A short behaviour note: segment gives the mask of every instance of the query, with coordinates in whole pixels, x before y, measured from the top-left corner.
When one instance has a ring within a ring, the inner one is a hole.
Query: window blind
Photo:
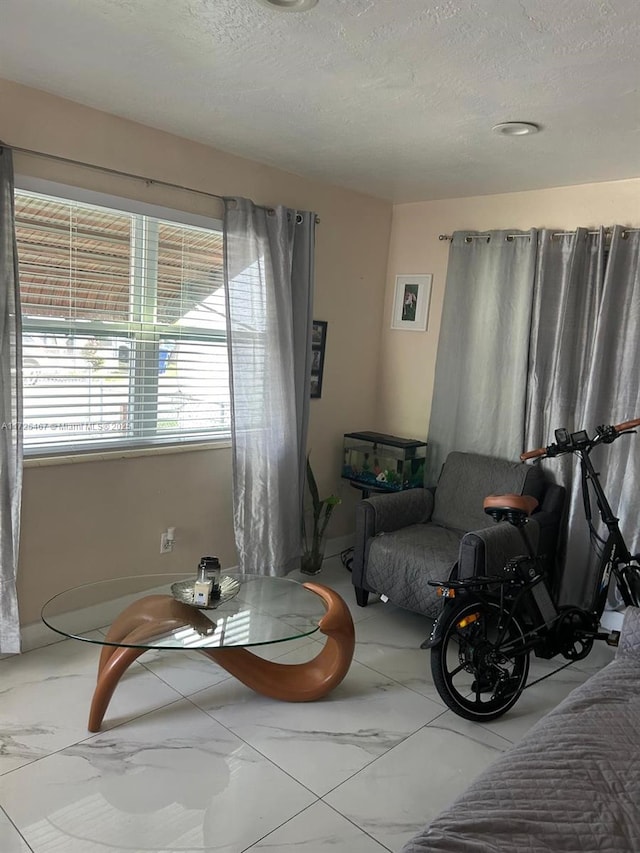
[[[24,439],[26,453],[65,452],[103,447],[196,441],[229,435],[229,395],[223,267],[223,239],[220,226],[204,227],[16,189],[15,202],[23,325]]]

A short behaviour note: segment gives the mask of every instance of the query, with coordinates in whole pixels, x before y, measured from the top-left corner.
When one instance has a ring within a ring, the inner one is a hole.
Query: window
[[[134,212],[16,189],[15,202],[23,325],[24,438],[26,453],[75,452],[95,448],[149,445],[211,439],[229,435],[229,395],[223,272],[223,240],[220,224],[211,219],[194,225],[143,212]]]

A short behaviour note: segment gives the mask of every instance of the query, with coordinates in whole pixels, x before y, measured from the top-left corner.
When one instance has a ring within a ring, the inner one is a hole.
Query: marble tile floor
[[[7,853],[241,853],[248,851],[327,853],[371,853],[400,850],[406,840],[468,785],[472,778],[592,672],[611,658],[612,650],[598,647],[588,659],[529,689],[506,716],[485,726],[467,722],[446,709],[432,685],[428,654],[418,648],[431,629],[430,620],[373,599],[366,609],[356,606],[350,575],[337,557],[328,559],[317,579],[341,592],[353,612],[357,642],[354,661],[345,681],[325,700],[307,704],[280,703],[254,694],[204,657],[190,652],[146,653],[128,672],[115,692],[101,732],[91,735],[85,726],[99,651],[99,646],[66,639],[0,662],[0,852]],[[312,658],[322,639],[314,638],[266,647],[264,655],[287,663]],[[549,671],[550,663],[533,661],[531,678]]]

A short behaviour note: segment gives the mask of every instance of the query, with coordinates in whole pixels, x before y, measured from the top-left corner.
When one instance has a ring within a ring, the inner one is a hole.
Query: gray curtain
[[[515,459],[521,450],[550,444],[556,428],[585,429],[592,435],[596,425],[621,422],[640,416],[640,232],[615,226],[608,247],[604,228],[592,233],[581,227],[573,234],[557,235],[550,231],[531,232],[531,240],[509,236],[516,232],[490,232],[488,237],[474,238],[474,233],[456,232],[450,251],[429,438],[430,466],[425,482],[434,482],[449,449],[471,450]],[[568,488],[565,566],[559,591],[560,603],[587,606],[593,598],[597,560],[591,548],[583,509],[581,483],[573,456],[541,462],[550,477]],[[640,550],[639,518],[640,444],[629,438],[596,450],[593,458],[632,552]]]
[[[547,230],[540,232],[536,268],[536,282],[530,340],[525,447],[530,448],[549,444],[555,428],[563,426],[573,430],[583,427],[584,406],[588,375],[593,355],[595,326],[601,301],[604,281],[604,259],[605,235],[603,229],[595,235],[580,227],[575,233],[558,236]]]
[[[591,435],[596,425],[621,422],[640,416],[640,233],[615,226],[613,230],[599,303],[592,330],[592,353],[584,381],[584,413],[576,426],[586,428]],[[598,448],[593,457],[598,472],[632,553],[640,551],[639,517],[640,449],[639,436],[623,437],[611,445]],[[592,598],[595,590],[597,561],[589,546],[588,532],[584,518],[579,483],[575,477],[571,490],[566,563],[560,602],[585,606]]]
[[[299,565],[302,508],[308,423],[315,230],[315,214],[281,208],[268,211],[245,199],[226,199],[225,204],[225,263],[232,413],[234,528],[241,571],[281,576]]]
[[[547,446],[553,440],[555,428],[565,427],[572,431],[585,427],[585,399],[595,340],[594,333],[601,302],[604,283],[605,233],[603,229],[594,234],[581,227],[573,234],[554,235],[553,231],[543,230],[539,235],[533,312],[531,328],[524,449]],[[575,460],[571,455],[540,463],[550,480],[563,484],[571,495],[574,488]],[[582,504],[574,498],[567,503],[566,514],[572,524],[584,524]],[[562,563],[565,543],[561,540],[559,562]],[[579,480],[576,486],[576,498],[579,494]]]
[[[17,252],[15,240],[14,213],[14,193],[12,154],[8,148],[0,146],[0,653],[18,653],[20,649],[20,633],[16,586],[19,541],[22,474],[22,381],[21,326]]]
[[[495,352],[489,359],[487,344],[477,340],[462,297],[452,302],[447,326],[448,344],[442,349],[456,355],[456,325],[470,324],[475,350],[467,351],[460,365],[472,365],[461,379],[454,363],[441,365],[439,348],[436,391],[448,398],[450,424],[464,407],[451,408],[452,378],[477,409],[475,420],[466,404],[464,421],[481,426],[490,436],[498,430],[510,443],[494,450],[483,436],[480,447],[453,426],[454,440],[460,449],[476,449],[513,459],[523,449],[547,445],[553,440],[556,427],[567,427],[571,432],[585,427],[591,434],[597,424],[620,422],[640,415],[638,371],[640,363],[640,289],[638,265],[640,234],[614,227],[609,249],[604,228],[594,233],[580,227],[575,233],[559,235],[545,229],[538,234],[533,292],[533,310],[528,314],[525,306],[516,306],[531,328],[518,324],[518,334],[528,345],[528,364],[521,347],[514,346],[498,325],[494,326],[506,347],[503,363],[515,381],[510,406],[496,383],[498,406],[484,402],[485,389],[474,395],[467,382],[476,383],[475,370],[484,370],[491,376]],[[589,545],[589,534],[583,511],[581,483],[573,456],[541,462],[548,476],[568,489],[566,550],[560,592],[560,603],[585,606],[593,597],[597,559]],[[624,531],[631,535],[630,544],[632,552],[640,547],[636,521],[640,508],[636,479],[640,474],[640,448],[618,442],[614,446],[599,448],[594,458]],[[478,240],[473,254],[462,255],[452,246],[451,252],[463,267],[462,275],[453,266],[454,293],[461,280],[482,286],[490,296],[508,287],[513,277],[495,265],[495,274],[504,277],[503,283],[481,281],[480,274],[488,268],[489,245]],[[517,424],[520,414],[524,415],[524,441],[517,436],[517,428],[507,433],[500,424]],[[523,270],[529,280],[531,258],[527,255]],[[526,387],[526,398],[518,399],[515,392]],[[449,303],[448,291],[445,298],[445,312]]]
[[[425,485],[436,483],[444,459],[450,450],[471,451],[511,459],[523,442],[528,347],[536,256],[536,231],[519,232],[511,231],[490,231],[480,237],[477,232],[455,232],[450,249],[441,331],[438,348],[432,409],[428,438],[428,456]]]

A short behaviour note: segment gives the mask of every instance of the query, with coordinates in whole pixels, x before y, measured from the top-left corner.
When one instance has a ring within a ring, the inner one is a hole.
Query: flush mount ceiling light
[[[265,6],[281,11],[295,11],[300,12],[309,10],[317,4],[318,0],[258,0],[258,2]]]
[[[512,121],[497,124],[491,128],[494,132],[500,135],[511,136],[521,136],[534,134],[540,131],[540,126],[534,123],[524,122],[516,122]]]

